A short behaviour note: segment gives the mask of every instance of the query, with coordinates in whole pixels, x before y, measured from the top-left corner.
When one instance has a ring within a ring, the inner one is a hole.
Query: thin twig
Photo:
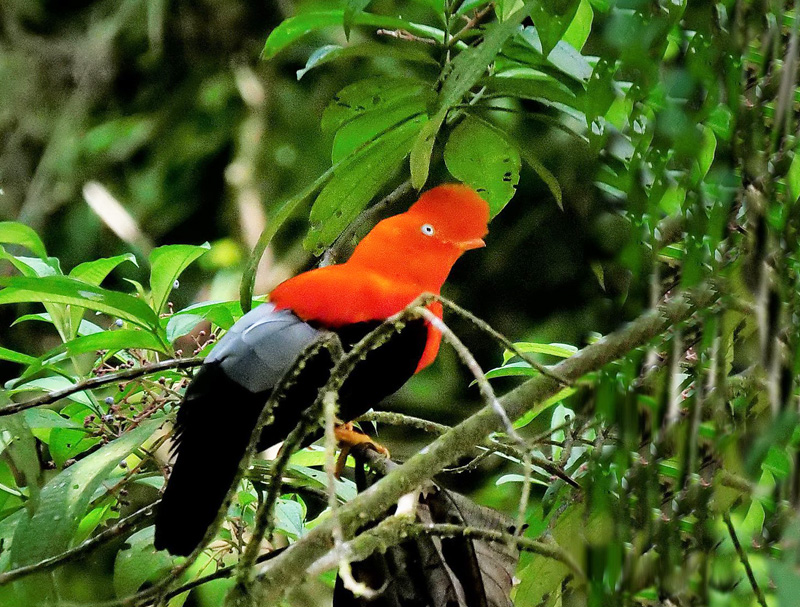
[[[767,607],[766,601],[763,593],[755,577],[747,556],[740,543],[729,514],[723,511],[723,519],[727,527],[734,546],[747,575],[750,584],[756,595],[759,604],[763,607]]]
[[[61,390],[53,391],[41,396],[24,402],[11,404],[0,408],[0,416],[11,415],[30,408],[51,404],[73,394],[105,385],[142,376],[169,369],[184,369],[199,366],[203,363],[203,358],[182,358],[180,359],[171,359],[135,368],[107,374],[82,381]]]
[[[139,523],[152,517],[158,502],[156,502],[138,510],[107,529],[79,545],[64,552],[35,563],[14,569],[0,574],[0,587],[34,573],[46,571],[67,562],[76,560],[100,546],[118,537]]]

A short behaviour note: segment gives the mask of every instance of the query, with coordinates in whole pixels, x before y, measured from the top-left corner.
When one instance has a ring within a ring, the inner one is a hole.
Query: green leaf
[[[526,4],[523,8],[512,15],[505,22],[493,24],[480,44],[459,53],[452,62],[452,67],[441,88],[437,112],[445,112],[450,108],[461,102],[462,98],[477,82],[484,73],[487,67],[495,58],[506,40],[519,30],[519,26],[523,19],[528,16],[532,8],[532,4]]]
[[[348,59],[358,57],[379,58],[386,58],[437,65],[436,60],[427,52],[423,49],[408,45],[401,46],[370,41],[343,47],[339,45],[325,45],[315,50],[309,57],[303,69],[297,70],[296,74],[298,81],[311,70],[330,62],[341,59]]]
[[[24,411],[25,421],[31,429],[64,428],[73,428],[71,429],[81,428],[81,425],[70,419],[64,417],[55,411],[48,409],[35,408]]]
[[[576,388],[569,387],[563,389],[548,399],[539,403],[532,409],[528,411],[525,415],[514,422],[513,427],[517,429],[523,428],[529,424],[543,412],[549,408],[559,403],[563,400],[577,391]]]
[[[457,179],[472,186],[489,204],[491,217],[499,213],[514,195],[519,178],[521,163],[519,152],[506,138],[501,132],[476,119],[466,118],[451,133],[444,150],[444,158],[448,171]]]
[[[0,360],[4,360],[16,363],[28,365],[37,360],[35,357],[8,349],[9,348],[0,347]]]
[[[320,193],[313,206],[310,214],[311,228],[304,242],[305,247],[319,254],[324,247],[330,245],[347,225],[361,212],[378,192],[392,177],[400,167],[414,140],[428,118],[424,116],[417,116],[380,136],[338,164],[333,177]]]
[[[583,105],[583,97],[578,95],[566,85],[548,74],[529,68],[516,68],[518,69],[504,71],[497,75],[481,80],[481,84],[485,85],[493,93],[500,95],[535,100],[561,110],[563,106],[581,112]]]
[[[305,532],[304,522],[305,514],[302,504],[294,500],[288,499],[279,499],[275,507],[275,517],[276,529],[290,538],[295,539],[302,536]]]
[[[115,316],[144,327],[158,327],[158,317],[148,305],[141,300],[126,294],[108,290],[72,278],[61,276],[52,276],[43,278],[21,277],[0,277],[0,286],[8,287],[0,291],[0,304],[30,302],[69,304],[94,310]]]
[[[558,182],[555,176],[552,172],[548,170],[534,154],[526,150],[522,150],[522,155],[524,159],[544,182],[554,197],[559,208],[563,211],[563,202],[562,191]]]
[[[533,27],[525,27],[515,40],[522,44],[526,48],[542,58],[546,58],[546,62],[556,68],[562,73],[579,82],[586,83],[593,73],[593,68],[586,58],[571,45],[560,40],[548,53],[544,53],[541,40],[538,31]]]
[[[559,343],[549,343],[549,344],[529,342],[518,342],[513,345],[522,353],[527,354],[543,354],[563,358],[568,358],[575,354],[578,350],[575,346]],[[503,360],[504,364],[513,358],[516,354],[510,350],[505,350],[503,354]]]
[[[170,569],[175,565],[175,560],[165,551],[156,551],[153,545],[154,531],[154,526],[149,526],[131,535],[126,541],[126,547],[118,552],[114,564],[114,571],[113,582],[116,595],[121,598],[135,594],[146,582],[153,582],[167,574]]]
[[[789,194],[789,200],[795,202],[800,198],[800,153],[795,152],[786,177],[787,186]]]
[[[12,568],[27,565],[60,553],[68,548],[92,497],[102,482],[121,461],[137,448],[165,421],[161,418],[147,420],[134,429],[78,462],[51,479],[42,489],[38,505],[34,513],[20,521],[15,533],[11,549]]]
[[[543,54],[547,56],[562,38],[572,22],[580,4],[580,0],[556,0],[548,2],[534,3],[531,16],[541,41]]]
[[[130,262],[138,267],[135,256],[129,253],[107,258],[103,258],[83,263],[77,266],[70,271],[69,276],[94,285],[100,285],[110,272],[124,262]],[[71,335],[68,337],[74,337],[79,331],[84,310],[79,307],[71,307],[69,312],[70,318]]]
[[[161,246],[153,250],[150,255],[151,272],[150,277],[151,296],[153,307],[157,314],[161,313],[176,282],[181,273],[193,262],[207,252],[210,248],[209,242],[199,246],[182,244]]]
[[[20,245],[28,249],[40,258],[45,259],[47,255],[45,247],[42,241],[33,229],[21,223],[7,221],[9,222],[0,222],[0,243]]]
[[[591,32],[594,12],[590,0],[580,0],[577,10],[573,19],[566,31],[562,37],[563,41],[569,44],[574,48],[579,51],[583,48]]]
[[[332,153],[332,162],[337,163],[362,146],[393,127],[414,117],[426,113],[427,105],[425,97],[421,95],[404,98],[403,103],[393,104],[392,108],[385,108],[381,111],[372,111],[348,122],[338,130],[333,142]]]
[[[505,364],[500,367],[492,369],[485,373],[486,379],[491,379],[505,377],[531,377],[539,374],[539,371],[538,371],[525,362],[515,362],[513,363]]]
[[[429,172],[429,167],[433,149],[437,135],[446,115],[446,112],[440,112],[434,119],[427,122],[422,128],[415,139],[410,152],[410,166],[411,184],[415,189],[420,190],[425,184],[427,180]]]
[[[130,262],[139,267],[134,254],[128,253],[108,258],[104,258],[82,263],[74,267],[69,273],[70,277],[95,285],[100,285],[110,272],[123,263]]]
[[[286,47],[305,35],[324,28],[334,26],[344,26],[345,17],[343,10],[329,10],[304,13],[285,20],[269,34],[262,52],[262,57],[269,60]],[[361,12],[353,16],[351,25],[362,25],[380,28],[393,29],[402,29],[419,36],[432,38],[441,42],[444,38],[442,30],[397,18]]]
[[[347,86],[340,90],[324,110],[321,121],[321,127],[324,132],[333,132],[342,128],[351,121],[371,113],[383,113],[392,110],[396,107],[405,105],[421,96],[429,96],[432,91],[430,84],[418,80],[380,77],[361,80]]]
[[[5,454],[9,456],[14,468],[24,477],[24,484],[30,490],[31,503],[36,504],[39,497],[39,480],[40,474],[39,455],[35,439],[27,422],[25,415],[18,413],[17,414],[0,418],[0,442],[5,444]]]
[[[345,8],[343,18],[343,26],[346,38],[349,40],[351,27],[352,27],[355,16],[363,12],[372,0],[345,0]]]

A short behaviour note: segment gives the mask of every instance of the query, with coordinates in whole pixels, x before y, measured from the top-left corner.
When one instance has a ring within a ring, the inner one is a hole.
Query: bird
[[[154,546],[175,555],[189,555],[201,544],[208,528],[212,525],[235,478],[258,418],[273,390],[303,352],[327,330],[337,335],[345,352],[392,315],[398,313],[424,293],[439,294],[455,262],[468,250],[484,247],[490,213],[488,203],[472,188],[463,184],[443,184],[426,191],[406,211],[380,220],[360,241],[346,262],[307,270],[274,287],[267,300],[240,318],[213,347],[187,388],[176,418],[172,450],[173,464],[156,516]],[[407,322],[386,342],[369,352],[355,367],[339,390],[339,417],[344,423],[353,420],[399,389],[410,378],[435,360],[443,335],[423,317]],[[334,362],[328,351],[321,349],[305,363],[293,382],[278,396],[271,415],[261,432],[258,448],[263,450],[284,440],[330,376]],[[442,305],[433,300],[427,308],[441,319]]]

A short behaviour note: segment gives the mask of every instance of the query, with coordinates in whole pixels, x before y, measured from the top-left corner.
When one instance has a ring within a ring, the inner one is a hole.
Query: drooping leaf
[[[100,285],[110,272],[123,263],[130,262],[139,267],[134,255],[129,253],[107,258],[102,258],[82,263],[76,266],[70,271],[68,275],[73,278],[95,285]]]
[[[361,212],[400,167],[418,133],[426,122],[427,116],[418,116],[381,135],[341,162],[334,171],[334,176],[317,197],[310,214],[311,228],[304,242],[305,247],[318,253],[326,246],[330,245],[347,225]]]
[[[40,258],[45,259],[47,255],[44,244],[34,230],[28,226],[18,222],[5,221],[7,222],[0,222],[0,243],[5,244],[13,244],[23,246],[32,252]]]
[[[499,213],[513,196],[519,179],[521,160],[518,151],[501,132],[476,119],[466,118],[451,133],[444,150],[444,160],[449,172],[457,179],[472,186],[489,204],[491,217]]]
[[[428,121],[422,128],[415,139],[410,152],[410,166],[411,184],[415,189],[420,190],[425,184],[428,178],[430,162],[437,135],[446,115],[445,112],[441,112],[433,119]]]
[[[325,109],[321,121],[322,131],[331,133],[340,130],[350,122],[369,114],[392,111],[395,107],[407,105],[422,97],[430,96],[432,90],[429,84],[418,80],[381,77],[360,80],[341,89]]]
[[[535,3],[531,15],[542,44],[542,51],[545,56],[549,55],[552,50],[562,38],[571,24],[580,4],[580,0],[557,0],[550,2]]]
[[[74,305],[113,315],[144,327],[158,327],[158,317],[148,305],[141,300],[126,294],[108,290],[72,278],[61,276],[51,276],[42,278],[22,277],[0,277],[0,286],[7,287],[0,292],[0,303],[43,302]]]
[[[100,285],[110,272],[124,262],[130,262],[138,266],[135,256],[129,253],[107,258],[103,258],[82,263],[77,266],[70,271],[69,276],[94,285]],[[69,310],[71,333],[69,337],[74,337],[79,333],[79,329],[84,311],[83,308],[71,306]]]
[[[35,361],[37,358],[2,347],[0,347],[0,360],[4,360],[16,363],[28,365]]]
[[[206,242],[200,246],[182,244],[174,245],[166,245],[153,249],[150,255],[151,272],[150,277],[151,297],[153,304],[153,308],[157,313],[161,313],[173,288],[175,288],[178,277],[187,267],[210,249],[210,244]]]
[[[344,10],[328,10],[304,13],[285,20],[269,34],[262,52],[262,58],[269,59],[300,38],[312,32],[328,27],[337,26],[344,27]],[[353,16],[352,25],[357,26],[361,25],[389,29],[402,29],[419,36],[432,38],[438,41],[443,41],[443,30],[407,21],[403,19],[362,12]]]
[[[130,596],[135,593],[146,583],[155,581],[167,573],[175,564],[175,560],[165,551],[156,551],[153,545],[154,526],[149,526],[134,533],[125,541],[126,547],[118,552],[114,564],[113,584],[117,596],[121,598]]]
[[[569,26],[563,35],[562,40],[570,45],[574,48],[579,51],[583,48],[591,32],[594,13],[590,0],[580,0],[577,10]]]
[[[355,16],[363,12],[372,0],[345,0],[345,8],[343,18],[343,26],[346,38],[350,38],[350,32]]]
[[[523,19],[529,15],[533,4],[527,4],[503,22],[495,24],[489,29],[482,42],[477,46],[464,51],[458,54],[452,63],[452,68],[442,85],[439,98],[437,113],[446,111],[461,101],[464,95],[476,84],[508,38],[520,30],[519,26]]]
[[[423,49],[407,45],[382,44],[378,42],[368,41],[344,47],[337,45],[325,45],[315,50],[309,57],[304,67],[296,72],[298,81],[311,70],[335,60],[363,57],[372,58],[372,57],[389,58],[406,61],[436,65],[436,61],[430,54]]]
[[[66,469],[48,482],[42,489],[38,506],[33,515],[21,520],[15,532],[11,550],[11,560],[13,568],[29,564],[57,554],[68,548],[92,496],[103,481],[119,462],[139,446],[165,421],[161,419],[148,419],[137,427]]]
[[[543,354],[563,358],[568,358],[575,354],[578,350],[575,346],[568,344],[550,343],[518,342],[514,344],[519,352],[526,354]],[[504,364],[513,358],[516,354],[510,350],[505,350],[503,354],[503,362]]]
[[[343,159],[360,147],[398,124],[416,116],[424,114],[427,109],[427,101],[424,95],[420,94],[404,98],[403,102],[394,104],[389,108],[384,108],[379,111],[370,111],[348,122],[338,130],[334,139],[332,150],[332,162],[335,163]]]

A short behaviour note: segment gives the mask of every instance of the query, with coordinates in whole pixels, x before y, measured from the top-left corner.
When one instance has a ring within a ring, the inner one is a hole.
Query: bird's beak
[[[474,239],[460,242],[459,244],[461,249],[465,251],[473,249],[485,247],[485,243],[483,239],[477,238],[479,239]]]

